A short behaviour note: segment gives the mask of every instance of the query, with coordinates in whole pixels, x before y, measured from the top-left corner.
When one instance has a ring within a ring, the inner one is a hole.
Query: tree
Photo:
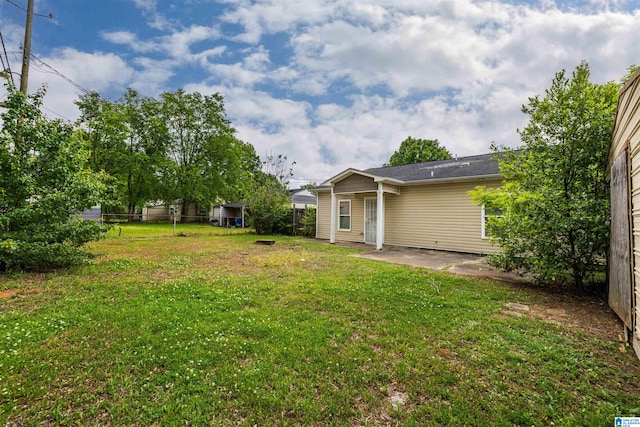
[[[137,209],[141,209],[148,200],[158,198],[160,191],[159,172],[166,163],[167,140],[165,127],[160,116],[159,104],[154,98],[141,98],[135,90],[128,89],[120,100],[113,102],[102,98],[94,92],[84,95],[76,103],[82,113],[78,123],[84,127],[86,140],[91,150],[90,163],[93,170],[102,170],[115,178],[118,190],[117,205],[124,206],[131,221]],[[119,211],[118,206],[105,206],[103,210]]]
[[[399,149],[393,153],[389,161],[385,166],[394,166],[439,160],[444,160],[453,158],[446,148],[442,147],[437,139],[432,140],[426,139],[416,139],[409,136],[401,144]]]
[[[502,251],[490,257],[490,262],[507,270],[526,270],[542,281],[552,280],[572,283],[580,289],[589,280],[593,281],[594,275],[602,266],[608,243],[609,230],[608,225],[609,211],[608,186],[605,177],[608,146],[615,114],[619,87],[616,83],[596,84],[589,82],[590,73],[588,65],[582,62],[568,78],[564,70],[556,74],[544,98],[534,97],[521,110],[530,116],[529,124],[519,133],[524,144],[521,152],[505,149],[498,157],[505,183],[500,189],[492,190],[480,187],[473,194],[475,200],[485,205],[485,209],[502,212],[487,221],[493,240],[500,245]]]
[[[305,211],[303,216],[301,220],[301,226],[299,230],[303,236],[308,237],[316,237],[316,207],[308,207]]]
[[[259,168],[258,161],[252,146],[235,138],[235,130],[225,115],[223,97],[218,93],[206,96],[197,93],[187,93],[182,90],[174,92],[166,92],[161,95],[161,116],[167,130],[169,162],[163,173],[165,201],[178,197],[182,203],[182,214],[186,216],[188,204],[210,205],[216,199],[232,200],[238,198],[247,190],[251,177]]]
[[[2,114],[2,129],[0,133],[0,270],[15,268],[28,269],[63,266],[87,260],[91,255],[82,249],[87,242],[101,238],[106,230],[95,222],[72,219],[73,214],[100,203],[107,189],[102,175],[86,169],[88,153],[82,140],[72,127],[58,120],[48,121],[40,111],[44,89],[27,96],[10,87],[7,100],[2,104],[6,109]]]
[[[256,180],[254,184],[254,189],[246,201],[253,226],[258,235],[288,232],[289,228],[290,204],[289,199],[288,184],[295,162],[289,165],[287,157],[282,155],[268,155],[263,164],[263,171],[256,175]]]

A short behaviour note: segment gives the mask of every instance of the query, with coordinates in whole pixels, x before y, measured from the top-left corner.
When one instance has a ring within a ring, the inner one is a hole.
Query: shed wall
[[[629,103],[626,107],[622,122],[626,124],[621,135],[621,140],[629,143],[629,147],[631,155],[631,195],[632,219],[633,263],[634,267],[633,271],[634,297],[633,303],[634,311],[633,316],[634,322],[633,341],[636,354],[640,354],[640,331],[638,327],[638,320],[640,317],[640,311],[637,302],[640,298],[640,187],[640,79],[636,79],[633,86],[624,94],[628,94]]]
[[[636,354],[640,356],[640,332],[638,326],[638,321],[640,314],[637,302],[640,298],[640,169],[640,70],[625,86],[621,92],[618,103],[618,107],[609,156],[610,166],[624,151],[628,146],[630,156],[630,172],[631,238],[632,255],[631,260],[633,272],[630,285],[632,289],[632,341]],[[620,242],[612,242],[612,246],[616,245]]]

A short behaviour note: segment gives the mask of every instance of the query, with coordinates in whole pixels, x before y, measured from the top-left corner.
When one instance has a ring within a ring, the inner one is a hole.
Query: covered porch
[[[344,173],[335,177],[330,180],[330,200],[331,206],[330,243],[336,243],[338,233],[344,234],[348,233],[353,236],[362,234],[361,240],[363,243],[375,245],[377,250],[383,249],[385,233],[385,195],[398,195],[400,191],[395,180],[359,172],[346,171]],[[362,223],[358,217],[362,215]],[[358,237],[351,239],[357,241]]]

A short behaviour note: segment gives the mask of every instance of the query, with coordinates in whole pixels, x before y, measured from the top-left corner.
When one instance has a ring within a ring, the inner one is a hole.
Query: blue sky
[[[118,99],[129,86],[150,97],[181,88],[206,94],[219,91],[225,98],[226,110],[241,139],[254,145],[258,154],[283,154],[296,161],[294,185],[311,181],[320,182],[349,167],[366,168],[382,165],[405,137],[436,138],[453,153],[462,156],[487,152],[491,142],[512,146],[520,144],[516,130],[526,125],[527,118],[519,110],[529,97],[544,93],[555,73],[563,68],[571,70],[582,60],[589,62],[596,83],[621,79],[629,65],[640,63],[640,4],[638,0],[513,1],[433,0],[183,0],[35,0],[36,13],[53,14],[54,19],[34,18],[32,52],[45,63],[33,62],[29,78],[31,92],[44,83],[49,88],[45,103],[48,116],[74,120],[79,114],[73,103],[83,91],[51,71],[50,66],[86,90],[94,90],[111,99]],[[0,29],[7,45],[12,72],[20,72],[25,13],[5,0],[0,5]],[[25,8],[28,0],[11,0]]]

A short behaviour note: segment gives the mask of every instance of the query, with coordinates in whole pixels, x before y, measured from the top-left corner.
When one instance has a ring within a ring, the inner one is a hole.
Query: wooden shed
[[[640,297],[640,69],[633,76],[620,91],[609,155],[610,186],[611,192],[611,231],[609,279],[609,305],[623,321],[628,340],[632,343],[635,352],[640,358],[640,331],[638,327],[639,312],[637,302]]]

